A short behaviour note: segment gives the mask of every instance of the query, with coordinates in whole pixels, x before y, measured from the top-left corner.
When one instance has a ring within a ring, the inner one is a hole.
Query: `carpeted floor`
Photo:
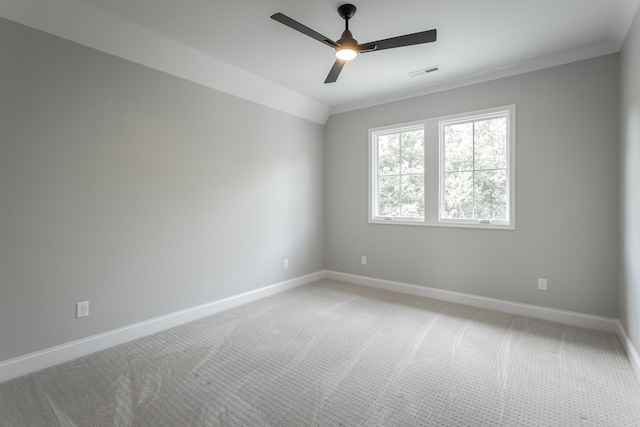
[[[17,379],[0,384],[0,426],[416,426],[640,426],[640,387],[616,335],[327,280],[323,280]]]

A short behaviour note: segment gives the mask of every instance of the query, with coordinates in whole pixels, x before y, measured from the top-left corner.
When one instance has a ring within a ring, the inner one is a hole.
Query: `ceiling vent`
[[[432,66],[427,68],[411,72],[408,74],[412,77],[420,77],[439,70],[439,65],[435,65],[437,66]]]

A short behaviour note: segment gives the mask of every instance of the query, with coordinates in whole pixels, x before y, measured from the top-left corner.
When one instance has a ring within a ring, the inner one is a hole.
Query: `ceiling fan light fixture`
[[[357,41],[353,38],[351,33],[348,29],[343,32],[341,39],[337,41],[338,46],[336,49],[336,56],[339,60],[348,61],[353,59],[357,56],[358,52],[358,45]]]
[[[354,59],[357,55],[357,51],[349,47],[344,47],[346,48],[341,48],[336,50],[336,57],[341,60],[348,61]]]

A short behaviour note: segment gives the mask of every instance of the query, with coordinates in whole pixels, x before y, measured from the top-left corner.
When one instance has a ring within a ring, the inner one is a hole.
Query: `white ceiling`
[[[615,52],[620,48],[640,0],[353,0],[359,10],[349,24],[353,35],[360,43],[436,28],[438,32],[438,42],[364,54],[346,65],[335,84],[323,84],[335,57],[332,49],[271,19],[273,13],[280,12],[335,40],[339,38],[345,24],[335,9],[346,1],[324,0],[1,0],[0,7],[1,16],[187,79],[323,123],[329,114],[461,85]],[[436,65],[441,70],[419,77],[410,77],[410,72]]]

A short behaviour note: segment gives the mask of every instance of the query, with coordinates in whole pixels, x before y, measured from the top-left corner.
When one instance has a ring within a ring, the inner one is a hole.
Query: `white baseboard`
[[[618,334],[624,347],[627,354],[630,362],[638,379],[640,380],[640,356],[636,350],[627,333],[621,322],[618,321]]]
[[[92,353],[195,320],[290,289],[325,278],[324,270],[244,293],[169,314],[131,325],[50,348],[8,360],[0,362],[0,382],[5,381]]]
[[[576,326],[599,330],[611,333],[617,333],[624,348],[637,378],[640,380],[640,356],[619,320],[573,312],[560,310],[496,299],[482,297],[474,295],[438,289],[392,281],[332,271],[325,271],[325,278],[377,288],[430,298],[513,314],[520,315]]]
[[[420,296],[487,309],[493,310],[609,332],[618,334],[627,353],[636,374],[640,379],[640,357],[619,321],[613,319],[484,297],[468,294],[332,271],[321,271],[251,291],[124,327],[5,361],[0,362],[0,383],[27,374],[95,352],[192,321],[293,288],[325,278],[331,279]]]
[[[475,307],[531,317],[575,326],[615,333],[619,332],[619,323],[617,319],[608,318],[567,311],[560,310],[473,295],[392,281],[331,271],[326,271],[325,277],[331,279],[367,286],[414,295],[436,299]]]

